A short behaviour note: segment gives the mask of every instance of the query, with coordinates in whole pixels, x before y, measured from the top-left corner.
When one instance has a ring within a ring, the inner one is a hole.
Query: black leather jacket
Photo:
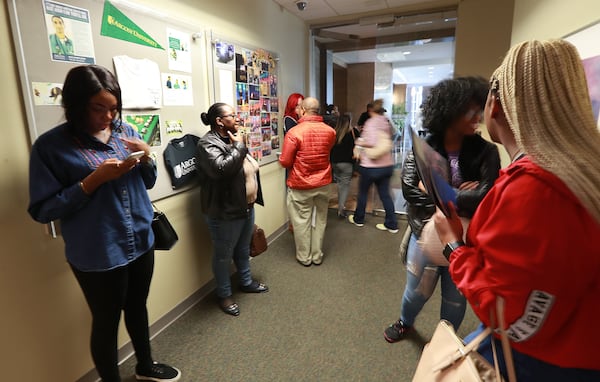
[[[464,217],[472,217],[478,205],[493,185],[499,174],[500,166],[500,157],[496,146],[477,135],[465,136],[459,155],[459,167],[463,181],[479,181],[479,186],[473,190],[457,191],[457,206],[459,214]],[[405,161],[402,172],[402,187],[403,195],[407,203],[408,222],[413,232],[418,238],[425,223],[435,212],[435,206],[432,198],[418,188],[419,179],[412,150],[410,150]],[[438,142],[429,135],[426,140],[429,145],[444,157],[448,158],[442,142]]]
[[[248,216],[250,208],[247,202],[243,164],[248,151],[245,145],[240,142],[230,143],[228,138],[223,138],[217,133],[209,130],[198,142],[196,156],[196,168],[200,177],[201,189],[201,204],[202,212],[212,218],[224,220],[231,220],[244,218]],[[258,190],[256,203],[264,206],[259,176],[257,172]]]

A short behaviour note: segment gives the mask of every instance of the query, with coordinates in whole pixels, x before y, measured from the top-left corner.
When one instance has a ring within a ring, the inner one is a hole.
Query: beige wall
[[[489,78],[493,71],[500,63],[506,51],[510,46],[510,41],[513,13],[513,0],[464,0],[458,3],[458,19],[456,31],[455,66],[454,70],[456,76],[473,75],[478,75]]]
[[[538,39],[561,38],[591,23],[598,21],[600,13],[600,1],[596,0],[572,0],[568,1],[562,0],[515,0],[514,19],[514,26],[511,41],[511,45],[530,39]]]
[[[3,365],[11,365],[3,370],[2,380],[61,382],[77,380],[93,367],[89,352],[90,315],[79,288],[64,258],[62,239],[52,239],[44,233],[44,227],[32,221],[26,211],[28,200],[28,164],[30,147],[8,14],[7,2],[3,1],[0,7],[0,71],[6,80],[0,95],[4,134],[0,144],[0,226],[2,241],[0,272],[0,325],[2,336],[0,356]],[[245,0],[203,1],[201,7],[193,0],[183,0],[168,3],[160,0],[136,0],[136,2],[164,12],[175,19],[181,19],[199,27],[200,32],[209,27],[219,34],[253,46],[264,47],[280,54],[280,79],[281,103],[291,91],[303,92],[306,87],[308,32],[303,22],[269,1],[256,2],[250,7]],[[179,232],[180,242],[169,252],[157,252],[155,272],[148,304],[151,322],[156,321],[211,280],[209,237],[198,207],[198,188],[158,202],[158,207],[166,213]],[[267,207],[257,207],[257,222],[269,235],[285,224],[286,218],[284,199],[284,173],[276,162],[260,168]],[[123,328],[119,340],[120,347],[129,340]],[[210,89],[206,89],[202,107],[208,107]],[[30,17],[40,14],[37,9]]]
[[[0,145],[0,227],[3,247],[0,256],[0,326],[3,340],[0,349],[0,358],[6,366],[2,374],[4,380],[60,382],[76,380],[92,367],[88,346],[90,317],[80,291],[64,259],[62,241],[52,239],[44,233],[42,226],[32,221],[26,213],[28,198],[28,161],[30,145],[18,80],[18,74],[5,0],[0,8],[0,71],[5,79],[0,97],[4,133]],[[144,4],[239,40],[257,46],[263,46],[281,54],[281,102],[293,91],[307,92],[307,70],[307,30],[303,23],[269,1],[256,2],[250,8],[245,0],[203,1],[201,7],[195,8],[196,0],[183,0],[167,3],[160,0],[135,0]],[[198,209],[198,189],[162,201],[157,205],[166,212],[178,230],[181,240],[170,253],[158,252],[155,273],[149,302],[150,320],[154,322],[211,279],[209,264],[209,239]],[[462,0],[459,5],[460,22],[457,30],[456,73],[489,75],[508,47],[504,37],[494,36],[504,28],[510,29],[510,23],[505,14],[507,2],[488,0]],[[595,20],[600,12],[600,3],[595,0],[564,1],[560,0],[515,0],[512,43],[531,38],[560,37]],[[257,222],[270,234],[285,222],[283,173],[276,163],[262,167],[261,172],[267,207],[257,209]],[[363,78],[371,78],[368,94],[372,94],[372,67],[369,74],[348,67],[348,109],[358,116],[372,96],[361,97],[352,86]],[[120,336],[120,346],[127,342],[127,335]]]
[[[510,46],[511,33],[513,16],[513,0],[464,0],[458,3],[458,19],[456,31],[455,66],[455,76],[481,76],[487,79],[501,62],[504,55]],[[503,167],[510,163],[510,158],[502,146],[498,145]],[[489,139],[489,135],[485,127],[482,123],[481,128],[483,136]]]

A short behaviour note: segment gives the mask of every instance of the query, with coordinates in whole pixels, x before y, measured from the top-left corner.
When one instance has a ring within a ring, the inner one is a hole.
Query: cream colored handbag
[[[438,324],[431,340],[425,347],[413,378],[413,382],[439,381],[486,382],[499,381],[495,373],[494,367],[478,354],[475,350],[484,339],[491,333],[491,329],[488,328],[467,345],[457,336],[452,326],[449,322],[442,320]]]
[[[480,343],[491,333],[492,329],[488,327],[468,344],[464,343],[456,334],[453,327],[449,322],[442,320],[438,325],[430,342],[425,346],[413,377],[413,382],[499,382],[504,381],[499,371],[495,348],[493,347],[496,368],[475,351]],[[516,382],[513,360],[507,335],[505,330],[500,329],[505,361],[510,382]],[[504,300],[498,296],[496,309],[498,313],[499,327],[504,329]],[[491,344],[495,347],[493,339]]]

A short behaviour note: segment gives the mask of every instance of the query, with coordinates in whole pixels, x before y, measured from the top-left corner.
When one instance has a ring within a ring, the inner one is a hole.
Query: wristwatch
[[[446,244],[443,250],[443,254],[446,259],[448,260],[452,252],[456,249],[466,244],[462,241],[456,241],[458,242],[454,242],[448,243]]]

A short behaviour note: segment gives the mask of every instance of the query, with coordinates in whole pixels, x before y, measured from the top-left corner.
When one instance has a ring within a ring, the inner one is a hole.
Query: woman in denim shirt
[[[150,148],[132,127],[123,123],[120,118],[122,105],[120,87],[112,73],[100,66],[91,65],[76,67],[70,70],[64,82],[62,100],[66,122],[41,135],[33,145],[30,161],[30,203],[28,211],[35,221],[42,223],[60,220],[67,261],[80,285],[92,314],[91,352],[97,371],[104,382],[121,381],[118,366],[117,339],[121,311],[125,312],[125,322],[137,357],[136,376],[139,380],[178,381],[181,373],[173,367],[153,362],[151,354],[146,303],[154,266],[154,236],[150,226],[154,213],[146,190],[153,187],[156,179],[156,166],[150,155]],[[127,158],[128,153],[143,150],[145,155],[139,159]]]

